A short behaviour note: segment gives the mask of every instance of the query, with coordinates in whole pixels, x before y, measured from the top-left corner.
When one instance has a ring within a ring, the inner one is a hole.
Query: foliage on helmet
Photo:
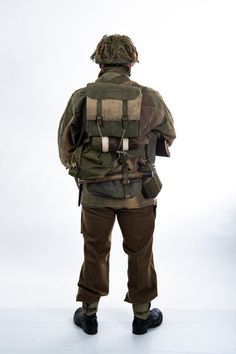
[[[138,62],[138,53],[134,45],[131,40],[128,36],[115,34],[110,36],[104,35],[98,44],[95,50],[90,58],[94,61],[99,64],[109,64],[124,65],[129,64],[133,65],[136,62]]]

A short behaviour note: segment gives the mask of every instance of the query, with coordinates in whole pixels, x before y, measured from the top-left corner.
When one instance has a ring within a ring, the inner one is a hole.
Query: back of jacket
[[[117,84],[137,86],[142,92],[142,97],[140,123],[140,127],[138,141],[138,145],[146,145],[151,147],[150,154],[151,152],[153,163],[155,158],[155,151],[149,142],[157,137],[162,137],[171,145],[176,136],[171,114],[159,93],[150,88],[142,86],[130,80],[127,69],[123,67],[107,67],[100,72],[97,82],[113,82]],[[61,161],[67,168],[71,168],[71,157],[77,146],[82,144],[85,138],[86,112],[86,99],[85,88],[81,88],[73,93],[68,103],[60,122],[58,134],[58,140],[59,154]],[[128,199],[119,199],[95,195],[89,191],[87,184],[83,184],[83,189],[81,202],[83,206],[90,207],[134,208],[142,207],[153,204],[154,200],[150,198],[146,200],[141,192],[137,195]]]

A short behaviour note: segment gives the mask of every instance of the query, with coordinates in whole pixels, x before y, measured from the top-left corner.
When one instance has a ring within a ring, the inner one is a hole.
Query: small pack
[[[97,82],[93,83],[89,83],[86,88],[86,138],[82,146],[77,147],[72,156],[72,168],[70,173],[88,186],[94,181],[95,186],[90,185],[90,189],[101,191],[102,183],[109,185],[108,181],[113,181],[112,185],[114,190],[108,192],[109,196],[120,198],[124,198],[132,197],[140,192],[142,187],[142,183],[141,178],[132,178],[132,173],[138,171],[132,171],[132,166],[131,159],[137,157],[145,158],[145,151],[144,146],[138,145],[142,96],[141,89],[135,86],[111,83],[109,82]],[[117,174],[121,177],[119,181],[115,181]],[[125,188],[117,188],[122,184]],[[122,192],[117,193],[118,189]]]

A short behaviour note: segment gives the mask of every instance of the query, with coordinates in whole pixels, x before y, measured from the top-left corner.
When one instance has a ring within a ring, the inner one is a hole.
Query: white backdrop
[[[235,78],[235,32],[235,2],[228,0],[147,0],[143,2],[135,0],[112,2],[108,0],[93,1],[65,0],[0,0],[1,30],[1,56],[0,161],[1,165],[0,180],[0,270],[1,280],[0,307],[68,307],[76,305],[77,282],[83,255],[83,244],[80,232],[80,211],[77,206],[77,190],[74,182],[60,163],[57,148],[57,132],[59,121],[71,93],[97,77],[98,67],[89,58],[103,34],[125,34],[131,37],[139,51],[140,63],[133,67],[132,78],[139,83],[155,88],[159,91],[173,114],[178,137],[171,150],[171,159],[158,158],[156,165],[164,186],[158,200],[157,221],[154,246],[155,258],[159,282],[159,296],[155,302],[164,308],[202,308],[235,309],[235,240],[236,236],[235,169]],[[111,256],[110,295],[102,300],[101,306],[127,306],[123,302],[126,290],[126,273],[127,259],[122,250],[122,238],[117,225],[114,230]]]

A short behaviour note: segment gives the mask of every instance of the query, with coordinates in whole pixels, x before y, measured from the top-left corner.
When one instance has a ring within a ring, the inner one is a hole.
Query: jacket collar
[[[114,76],[108,74],[115,74],[114,73],[121,75],[127,76],[128,79],[130,75],[130,69],[128,67],[122,66],[105,66],[104,69],[103,67],[99,73],[98,78],[99,78],[104,75],[106,76]],[[107,74],[109,75],[106,75],[104,74]]]

